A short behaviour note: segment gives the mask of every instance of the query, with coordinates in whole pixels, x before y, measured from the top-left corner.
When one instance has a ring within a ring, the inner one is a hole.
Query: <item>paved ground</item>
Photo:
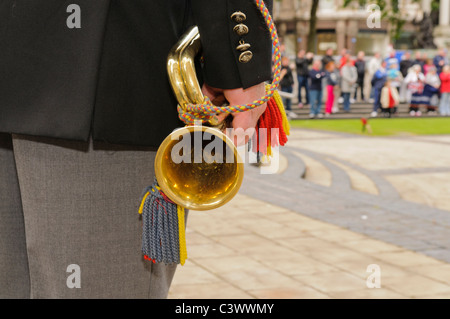
[[[277,174],[261,174],[258,168],[250,165],[246,167],[244,183],[239,194],[228,204],[213,212],[190,212],[187,228],[188,261],[177,270],[168,298],[450,298],[450,165],[450,136],[435,136],[380,138],[302,130],[293,130],[288,145],[282,149]],[[379,273],[381,288],[368,288],[373,277]],[[379,272],[372,273],[371,265],[377,265]]]

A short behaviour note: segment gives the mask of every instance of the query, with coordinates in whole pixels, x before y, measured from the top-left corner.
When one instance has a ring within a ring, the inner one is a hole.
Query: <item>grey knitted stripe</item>
[[[169,236],[169,240],[171,244],[171,252],[172,252],[171,256],[172,260],[179,262],[179,245],[178,224],[177,212],[173,213],[172,211],[168,214],[169,219],[169,223],[173,226],[169,227],[169,231],[170,230],[168,234]]]

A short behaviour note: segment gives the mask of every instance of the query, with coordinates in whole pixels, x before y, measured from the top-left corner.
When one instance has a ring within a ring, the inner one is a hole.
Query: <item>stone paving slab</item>
[[[212,212],[190,212],[186,236],[188,248],[188,259],[184,266],[179,266],[169,293],[169,298],[189,298],[196,299],[211,298],[238,299],[279,298],[287,299],[296,298],[446,298],[450,295],[450,265],[442,261],[319,220],[240,194],[228,204]],[[368,288],[366,282],[370,274],[367,270],[369,264],[378,264],[381,272],[381,288]],[[285,229],[284,233],[278,230]],[[212,226],[213,232],[208,226]]]

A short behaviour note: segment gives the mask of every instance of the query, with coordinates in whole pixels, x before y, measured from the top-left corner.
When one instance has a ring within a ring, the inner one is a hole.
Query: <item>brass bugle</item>
[[[190,210],[210,210],[222,206],[236,195],[242,183],[244,170],[243,164],[237,149],[229,137],[217,128],[200,125],[193,125],[177,129],[167,136],[158,149],[155,161],[155,170],[156,178],[161,189],[173,202]],[[197,27],[193,26],[185,33],[174,46],[169,53],[167,61],[167,69],[170,83],[179,104],[184,109],[188,103],[201,104],[205,99],[197,78],[195,68],[195,58],[201,49],[200,35]],[[212,152],[208,144],[218,140],[220,141]],[[216,126],[221,123],[212,120],[209,125]],[[223,160],[217,160],[217,156]]]

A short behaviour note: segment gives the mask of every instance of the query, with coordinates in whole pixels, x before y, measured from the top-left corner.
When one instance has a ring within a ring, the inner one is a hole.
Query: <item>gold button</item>
[[[241,41],[239,45],[235,48],[240,51],[244,51],[248,50],[251,46],[250,44],[246,43],[243,41]]]
[[[240,23],[246,20],[246,15],[243,13],[239,11],[236,12],[235,12],[231,15],[231,19],[238,23]]]
[[[239,62],[244,63],[245,63],[249,62],[252,58],[253,57],[253,53],[250,51],[244,51],[246,52],[242,52],[239,57]]]
[[[234,32],[240,36],[246,35],[249,31],[249,29],[246,25],[242,24],[237,24],[233,29]]]

